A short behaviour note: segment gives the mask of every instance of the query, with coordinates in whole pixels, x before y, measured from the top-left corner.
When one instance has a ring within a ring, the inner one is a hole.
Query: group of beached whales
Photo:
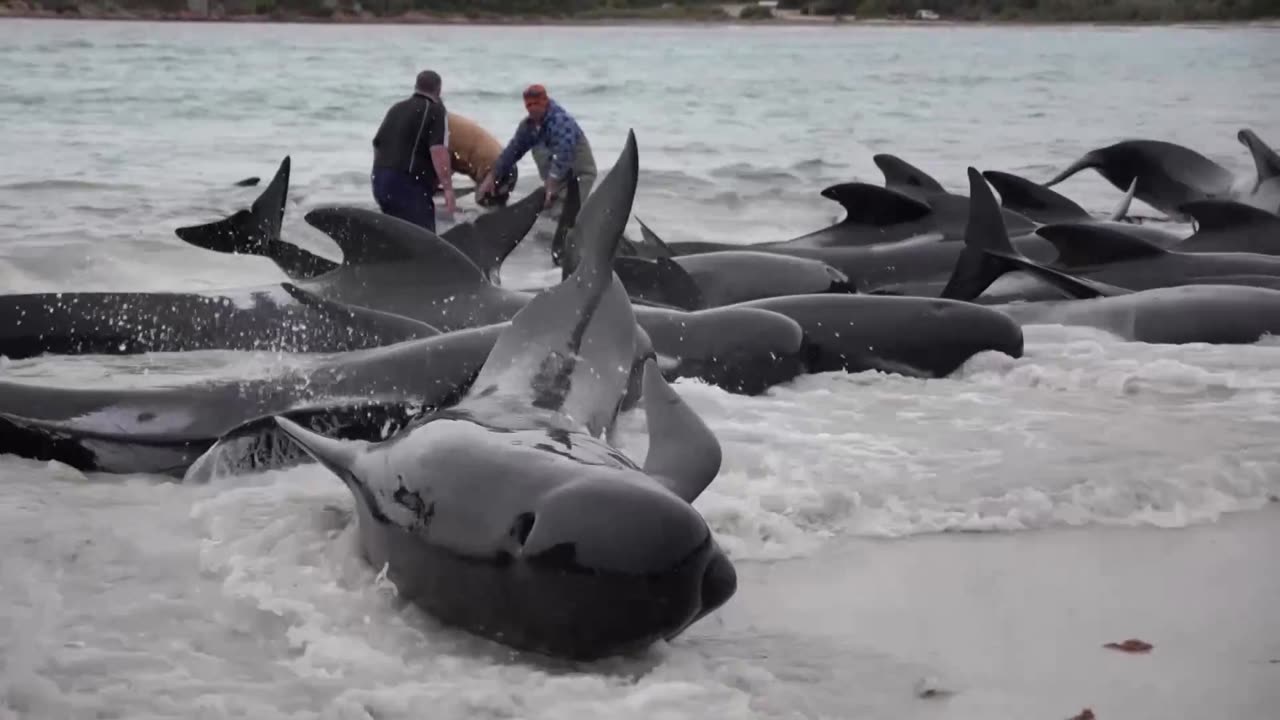
[[[396,583],[399,594],[445,622],[520,649],[579,659],[629,652],[676,635],[729,600],[737,590],[736,572],[692,503],[720,472],[721,450],[717,438],[667,383],[696,377],[733,393],[755,394],[806,373],[876,370],[940,379],[985,350],[1021,357],[1024,323],[1095,325],[1135,341],[1249,343],[1280,328],[1280,158],[1249,130],[1238,135],[1255,157],[1258,177],[1241,180],[1192,150],[1152,140],[1127,141],[1092,151],[1047,184],[1004,172],[968,170],[969,194],[951,193],[927,173],[892,155],[876,155],[885,184],[843,183],[821,191],[846,209],[843,221],[791,240],[754,245],[664,242],[643,222],[639,240],[625,236],[638,181],[639,151],[632,133],[613,167],[584,200],[572,181],[549,254],[563,274],[559,284],[525,291],[504,287],[499,270],[529,233],[543,206],[543,190],[439,234],[362,207],[321,207],[304,218],[338,244],[342,260],[330,261],[280,237],[291,169],[288,157],[251,207],[214,223],[177,229],[180,239],[211,251],[269,257],[291,280],[273,286],[191,293],[67,293],[0,296],[0,355],[111,354],[222,349],[318,354],[272,378],[209,380],[178,388],[68,388],[0,381],[0,452],[115,473],[161,473],[201,482],[220,470],[243,471],[315,460],[341,479],[353,495],[361,554]],[[1126,193],[1116,210],[1100,218],[1048,187],[1089,166]],[[638,406],[644,409],[650,444],[643,464],[632,461],[613,442],[618,415]],[[1197,226],[1189,238],[1124,220],[1134,197]]]

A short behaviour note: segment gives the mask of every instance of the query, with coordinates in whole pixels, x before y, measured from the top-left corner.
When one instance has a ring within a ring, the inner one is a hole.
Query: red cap
[[[545,87],[540,84],[531,84],[523,92],[524,103],[527,110],[539,106],[545,107],[548,102],[548,96]]]

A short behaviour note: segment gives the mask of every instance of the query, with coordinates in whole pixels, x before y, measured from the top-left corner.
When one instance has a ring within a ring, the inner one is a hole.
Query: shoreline
[[[1280,19],[1256,19],[1185,21],[1156,21],[1044,20],[1010,19],[959,20],[951,19],[927,20],[874,18],[861,20],[828,16],[791,15],[760,19],[746,19],[730,16],[656,16],[550,17],[521,15],[470,17],[461,14],[443,15],[413,12],[390,16],[338,13],[328,16],[316,16],[294,13],[267,15],[247,15],[215,16],[184,11],[172,12],[150,11],[110,11],[94,7],[78,9],[75,13],[0,5],[0,19],[182,23],[312,25],[397,25],[519,27],[701,26],[808,27],[974,28],[997,27],[1177,27],[1209,29],[1247,27],[1280,28]]]
[[[1270,601],[1280,589],[1280,577],[1265,570],[1280,535],[1280,505],[1271,502],[1262,508],[1225,513],[1214,521],[1175,528],[1088,525],[1002,533],[937,533],[898,538],[845,537],[809,557],[782,561],[738,562],[740,595],[676,644],[700,643],[749,649],[763,635],[785,641],[766,667],[779,675],[792,670],[792,658],[817,655],[831,674],[825,683],[800,691],[827,716],[849,704],[841,688],[858,683],[881,690],[860,699],[876,716],[933,717],[1069,719],[1089,707],[1101,718],[1269,718],[1280,697],[1280,625]],[[1148,653],[1128,654],[1105,646],[1134,638],[1154,645]]]

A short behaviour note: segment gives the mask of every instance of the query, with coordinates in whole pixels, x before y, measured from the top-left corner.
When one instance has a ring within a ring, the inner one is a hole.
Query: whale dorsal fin
[[[343,251],[343,267],[383,264],[411,263],[424,274],[423,282],[440,281],[455,285],[459,282],[487,282],[485,275],[468,257],[448,242],[421,226],[377,211],[352,207],[328,207],[311,210],[305,217],[306,222],[328,235]]]
[[[659,257],[673,257],[676,255],[665,242],[638,217],[635,217],[636,221],[641,229],[642,236],[646,245],[650,246],[653,250],[657,252]]]
[[[1254,160],[1257,178],[1253,188],[1254,193],[1262,183],[1274,177],[1280,177],[1280,154],[1271,148],[1252,130],[1246,128],[1240,130],[1237,135],[1238,140],[1249,150]]]
[[[1075,202],[1059,193],[1016,174],[999,171],[990,170],[981,172],[987,182],[996,189],[1000,196],[1002,206],[1015,211],[1039,223],[1059,222],[1090,218],[1089,213]]]
[[[923,191],[930,194],[946,192],[940,182],[924,171],[894,155],[886,153],[881,153],[873,156],[873,161],[883,174],[886,188],[896,189],[909,194],[914,190]]]
[[[968,170],[970,186],[969,216],[963,239],[965,247],[941,296],[945,298],[972,300],[980,295],[1000,276],[1013,270],[1025,270],[1071,297],[1084,298],[1121,294],[1128,291],[1082,280],[1038,264],[1018,252],[1011,242],[1000,208],[983,174],[970,166]]]
[[[544,203],[545,187],[540,186],[517,203],[483,214],[471,221],[455,225],[439,236],[465,255],[481,270],[490,281],[496,284],[499,279],[499,270],[505,260],[526,236],[536,221]]]
[[[1109,226],[1083,223],[1060,223],[1040,227],[1035,232],[1053,245],[1058,253],[1057,264],[1069,267],[1089,266],[1162,255],[1169,251],[1146,240]]]
[[[649,446],[643,470],[687,502],[692,503],[718,475],[722,461],[722,449],[716,437],[703,421],[666,382],[653,358],[645,361],[642,393],[649,436]]]
[[[918,220],[928,216],[933,210],[928,204],[895,190],[866,183],[852,182],[829,186],[821,191],[821,195],[838,203],[845,209],[846,216],[840,223],[854,224],[881,227]]]
[[[669,258],[650,259],[635,257],[619,257],[614,260],[614,271],[632,298],[656,303],[688,311],[705,310],[705,300],[697,283],[680,264]]]
[[[611,265],[630,214],[638,179],[638,152],[633,131],[629,135],[621,155],[583,205],[567,241],[582,253],[572,274],[557,285],[537,294],[514,316],[498,338],[479,373],[465,403],[496,395],[515,396],[537,408],[560,412],[598,437],[613,421],[633,363],[636,338],[634,313],[621,282],[617,281]]]

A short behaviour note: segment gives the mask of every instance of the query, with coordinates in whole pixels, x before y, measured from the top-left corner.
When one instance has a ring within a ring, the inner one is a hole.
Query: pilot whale
[[[1232,200],[1274,213],[1280,211],[1280,157],[1251,130],[1246,128],[1237,132],[1237,138],[1249,151],[1255,163],[1255,176],[1252,180],[1241,178],[1218,163],[1191,149],[1171,142],[1147,139],[1128,139],[1088,151],[1044,184],[1049,188],[1090,167],[1116,187],[1122,189],[1136,181],[1135,197],[1164,213],[1171,219],[1180,221],[1188,219],[1182,206],[1188,202],[1213,199]]]
[[[507,322],[535,293],[504,288],[492,282],[502,258],[523,236],[540,206],[541,188],[518,203],[481,217],[468,230],[451,229],[458,245],[479,237],[473,256],[487,265],[487,271],[451,243],[409,222],[360,208],[322,208],[308,213],[308,221],[331,234],[343,252],[342,262],[316,275],[319,265],[307,265],[282,293],[273,286],[190,294],[109,293],[110,303],[94,294],[64,293],[54,297],[0,296],[0,319],[9,314],[26,322],[21,327],[34,328],[7,346],[0,329],[0,354],[17,347],[23,357],[54,349],[64,352],[144,352],[204,349],[255,349],[291,352],[333,352],[387,345],[404,338],[408,327],[419,337]],[[754,394],[805,371],[801,327],[785,316],[758,309],[713,309],[692,313],[660,306],[635,309],[659,354],[660,366],[669,378],[696,376],[731,392]],[[241,249],[270,246],[277,235],[284,175],[279,173],[251,209],[186,235],[211,247],[229,238]],[[290,294],[342,316],[355,315],[368,325],[383,319],[402,334],[394,336],[380,324],[355,339],[319,322],[280,322],[300,312],[287,304]],[[68,329],[76,331],[76,343],[54,342]],[[31,322],[31,306],[45,310],[44,322]],[[631,197],[614,197],[601,200],[630,207]],[[232,302],[239,296],[260,299],[258,305]],[[264,308],[264,296],[280,306],[274,305]]]
[[[46,354],[124,354],[215,349],[290,352],[335,352],[381,346],[436,334],[440,331],[419,320],[328,300],[288,282],[275,285],[238,289],[189,292],[117,293],[113,292],[39,293],[0,296],[0,355],[16,360]]]
[[[965,239],[967,257],[957,265],[953,280],[944,291],[944,297],[970,299],[1005,272],[1022,270],[1060,289],[1072,299],[990,306],[1025,324],[1058,324],[1096,327],[1127,340],[1163,344],[1200,343],[1254,343],[1265,335],[1280,333],[1280,290],[1234,284],[1200,283],[1136,291],[1082,278],[1037,263],[1020,254],[1013,246],[997,210],[996,202],[981,174],[970,167],[971,193],[974,202]]]
[[[250,207],[214,222],[176,228],[176,236],[195,247],[221,253],[261,256],[271,260],[292,280],[308,280],[336,270],[342,265],[281,238],[292,161],[286,155],[271,181]],[[528,234],[542,210],[545,188],[537,187],[520,201],[481,215],[468,222],[457,223],[439,235],[479,267],[491,282],[500,282],[498,271],[503,261]]]
[[[590,247],[571,276],[522,306],[502,333],[468,393],[451,408],[428,414],[381,442],[335,440],[307,430],[283,417],[276,421],[285,432],[348,487],[354,499],[360,554],[396,585],[398,594],[447,624],[524,651],[584,661],[634,652],[661,640],[670,640],[727,602],[736,591],[736,572],[692,504],[719,472],[722,452],[713,433],[666,383],[652,358],[644,366],[642,400],[651,434],[648,454],[641,466],[598,437],[616,413],[627,379],[627,363],[634,353],[636,319],[627,296],[612,274],[611,261],[626,217],[609,217],[591,196],[575,226],[586,231]],[[629,133],[624,158],[602,179],[596,193],[608,195],[637,181],[633,134]]]

